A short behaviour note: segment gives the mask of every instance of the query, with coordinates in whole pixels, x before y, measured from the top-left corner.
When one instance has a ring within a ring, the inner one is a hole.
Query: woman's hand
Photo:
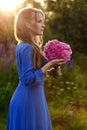
[[[53,60],[44,65],[42,68],[43,73],[47,73],[45,72],[51,67],[55,66],[55,65],[59,66],[63,64],[65,64],[65,63],[64,59],[56,59],[54,60]]]
[[[49,76],[53,77],[60,76],[62,75],[61,68],[62,67],[57,65],[53,67],[50,68],[52,69],[48,69],[46,73],[46,77],[47,75],[49,78]]]

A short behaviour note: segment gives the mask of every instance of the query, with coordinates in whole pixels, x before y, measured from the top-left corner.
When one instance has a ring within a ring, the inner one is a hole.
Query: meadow
[[[52,123],[53,127],[53,130],[86,130],[87,128],[87,72],[86,68],[87,64],[87,59],[84,55],[80,55],[79,53],[79,59],[77,53],[76,59],[71,59],[71,61],[66,63],[65,65],[61,66],[62,74],[63,75],[55,77],[51,76],[46,78],[45,81],[44,90],[45,92],[48,105]],[[9,47],[8,51],[6,51],[4,46],[0,46],[0,52],[3,52],[0,55],[0,130],[5,130],[6,124],[7,113],[10,100],[13,93],[18,83],[18,77],[16,65],[15,60],[15,50],[16,46],[15,44],[11,44]],[[84,59],[84,64],[80,61],[83,61]]]

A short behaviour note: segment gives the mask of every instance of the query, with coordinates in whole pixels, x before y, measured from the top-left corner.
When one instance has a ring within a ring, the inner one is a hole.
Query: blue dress
[[[19,78],[19,82],[17,87],[11,99],[9,106],[7,121],[6,130],[52,130],[51,122],[49,113],[45,96],[44,91],[44,75],[41,69],[35,70],[34,71],[32,62],[33,56],[33,48],[30,44],[26,43],[21,43],[17,45],[16,50],[16,60],[18,71]]]

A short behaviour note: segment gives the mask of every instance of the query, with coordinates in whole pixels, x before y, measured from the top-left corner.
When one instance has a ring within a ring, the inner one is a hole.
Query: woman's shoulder
[[[32,51],[33,50],[33,46],[31,44],[23,42],[21,42],[17,44],[17,46],[21,52],[25,51],[26,50],[31,50]]]
[[[23,47],[24,48],[28,47],[33,48],[33,47],[30,43],[24,42],[20,42],[16,45],[19,46],[22,48]]]

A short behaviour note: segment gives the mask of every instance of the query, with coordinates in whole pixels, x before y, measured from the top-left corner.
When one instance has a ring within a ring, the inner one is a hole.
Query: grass
[[[87,130],[87,106],[81,106],[77,107],[75,104],[75,106],[71,106],[67,105],[66,107],[61,107],[57,106],[56,108],[54,105],[54,101],[53,103],[52,101],[48,103],[48,106],[52,122],[53,129],[51,130]],[[0,130],[6,130],[6,123],[7,111],[5,112],[0,113]]]
[[[4,112],[0,113],[0,130],[6,130],[6,122],[7,112]]]

